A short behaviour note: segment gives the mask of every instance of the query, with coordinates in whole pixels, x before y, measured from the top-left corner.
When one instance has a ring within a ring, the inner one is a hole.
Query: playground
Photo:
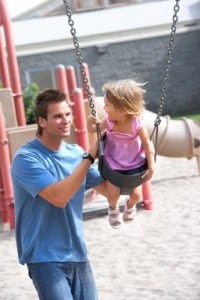
[[[85,221],[85,233],[90,258],[94,269],[100,300],[142,300],[146,299],[151,300],[199,300],[200,296],[199,274],[200,264],[200,256],[199,252],[200,238],[199,233],[200,221],[199,216],[200,212],[199,203],[200,196],[199,177],[195,158],[188,160],[184,158],[169,158],[158,155],[156,172],[152,183],[152,191],[154,202],[154,210],[139,210],[136,219],[132,225],[122,226],[120,230],[113,230],[107,222],[107,215],[98,213],[95,218],[87,217]],[[1,238],[0,247],[1,266],[0,271],[0,300],[25,300],[29,299],[36,300],[37,298],[31,282],[27,277],[27,268],[18,264],[15,242],[14,232],[3,228],[1,223],[0,234]],[[101,207],[106,199],[98,198],[93,202],[89,206]]]
[[[9,223],[11,229],[15,228],[14,211],[14,199],[10,174],[10,166],[13,156],[18,148],[28,140],[35,136],[36,129],[36,125],[26,125],[25,114],[23,102],[22,91],[19,74],[19,69],[16,56],[14,44],[14,39],[8,11],[4,1],[1,0],[1,11],[3,12],[1,20],[4,30],[0,33],[5,40],[5,47],[1,47],[0,56],[1,75],[3,88],[0,92],[1,94],[1,104],[0,109],[1,121],[0,132],[1,148],[0,180],[1,192],[0,205],[1,221],[4,223]],[[173,22],[171,28],[171,32],[167,55],[163,85],[157,114],[146,110],[144,117],[146,124],[148,130],[156,149],[156,154],[171,157],[182,157],[189,158],[196,157],[198,171],[200,172],[200,143],[199,139],[200,123],[185,118],[175,121],[171,120],[170,116],[163,116],[163,108],[165,103],[169,76],[171,66],[173,49],[175,40],[176,24],[178,20],[177,15],[180,7],[177,0],[174,6]],[[84,61],[77,36],[72,14],[66,2],[64,1],[66,12],[69,17],[70,24],[75,51],[80,68],[81,87],[77,85],[78,79],[74,66],[57,65],[54,70],[57,86],[57,88],[66,93],[71,102],[74,119],[74,125],[68,142],[78,143],[86,150],[88,150],[90,142],[93,138],[93,135],[88,134],[86,126],[88,113],[97,114],[100,118],[104,116],[103,103],[103,98],[95,97],[95,92],[91,84],[89,67]],[[153,202],[150,182],[143,183],[143,200],[144,208],[151,210],[153,206]],[[93,194],[90,199],[94,199]]]
[[[151,183],[144,184],[142,204],[139,208],[136,220],[130,225],[123,225],[119,231],[114,231],[107,223],[105,212],[106,202],[104,197],[91,193],[86,195],[84,210],[84,217],[85,232],[90,258],[94,268],[100,300],[124,300],[143,299],[154,300],[160,299],[167,300],[198,300],[200,296],[199,274],[200,264],[199,248],[200,240],[198,233],[200,224],[199,215],[199,203],[200,194],[199,185],[200,163],[200,123],[184,118],[180,120],[171,120],[170,116],[165,116],[148,111],[145,111],[145,121],[150,134],[153,130],[156,117],[160,120],[158,135],[152,138],[157,151],[156,172]],[[0,48],[0,62],[3,87],[0,91],[0,222],[0,254],[2,265],[0,272],[0,299],[25,299],[37,299],[36,295],[31,283],[27,279],[27,270],[18,264],[15,242],[14,229],[14,199],[10,174],[10,166],[13,156],[18,148],[28,140],[35,136],[36,125],[26,125],[22,99],[22,93],[18,68],[10,24],[4,20],[5,38],[8,49]],[[84,83],[87,76],[87,83],[91,89],[90,74],[87,64],[83,63],[85,75],[82,76],[82,88],[78,87],[74,69],[71,65],[66,68],[60,64],[54,69],[58,88],[70,97],[74,118],[74,124],[69,142],[77,143],[87,150],[94,135],[88,135],[86,128],[86,120],[91,108],[91,102],[87,100],[88,90]],[[97,112],[100,117],[104,114],[103,107],[103,98],[93,99]],[[4,1],[0,1],[5,16],[7,13]],[[6,55],[10,58],[7,63]],[[120,196],[122,204],[124,198]]]

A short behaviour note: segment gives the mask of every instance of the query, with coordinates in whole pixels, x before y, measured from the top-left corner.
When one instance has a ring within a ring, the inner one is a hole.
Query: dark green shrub
[[[35,83],[31,83],[30,85],[26,87],[23,91],[23,98],[25,111],[26,121],[27,124],[34,124],[35,122],[35,120],[33,110],[33,102],[36,96],[39,92],[39,88],[37,84]]]

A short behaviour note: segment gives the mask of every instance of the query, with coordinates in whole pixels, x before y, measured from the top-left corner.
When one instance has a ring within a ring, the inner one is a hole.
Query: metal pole
[[[77,136],[78,144],[82,147],[87,151],[89,150],[89,143],[87,127],[87,123],[85,111],[84,102],[82,91],[80,88],[77,88],[73,91],[72,96],[73,102],[72,106],[74,115],[75,123],[75,129],[77,133]]]
[[[6,49],[5,40],[4,32],[2,27],[0,27],[0,68],[1,74],[2,84],[4,88],[11,88],[11,84],[9,72]]]
[[[2,223],[6,223],[8,222],[6,210],[6,206],[4,196],[4,191],[2,177],[1,170],[1,166],[0,168],[0,219]]]
[[[11,23],[8,11],[5,0],[0,0],[0,16],[1,14],[0,21],[1,21],[4,28],[5,33],[6,47],[7,45],[8,62],[10,74],[11,84],[15,105],[16,114],[18,125],[21,126],[26,125],[25,115],[24,108],[21,85],[20,81],[18,65],[14,44],[13,32],[12,30]]]
[[[72,100],[72,95],[73,91],[77,88],[77,81],[74,67],[70,65],[66,68],[67,83],[68,83],[69,95],[71,102]]]
[[[10,225],[10,229],[14,229],[15,225],[14,212],[14,196],[12,182],[10,171],[10,157],[9,153],[8,140],[6,135],[5,122],[1,102],[0,103],[0,155],[1,161],[0,166],[1,170],[2,178],[4,193],[4,198],[6,207],[6,211],[7,219]]]
[[[56,79],[56,82],[57,86],[60,91],[65,93],[68,99],[69,90],[68,92],[67,79],[64,65],[60,64],[56,66],[54,70]]]
[[[142,183],[142,189],[143,201],[143,205],[144,209],[148,210],[152,210],[153,208],[153,201],[152,197],[151,182],[149,181]]]

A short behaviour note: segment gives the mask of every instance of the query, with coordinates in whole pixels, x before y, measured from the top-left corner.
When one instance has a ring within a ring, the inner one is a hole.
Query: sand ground
[[[122,224],[121,228],[117,230],[111,228],[107,220],[107,216],[104,209],[85,217],[84,223],[89,257],[92,264],[99,293],[99,300],[200,300],[200,294],[200,179],[198,171],[196,157],[189,160],[185,158],[170,158],[158,156],[156,173],[152,181],[152,193],[154,205],[154,210],[138,209],[135,221],[128,225]],[[28,277],[26,267],[18,264],[15,242],[14,232],[9,231],[5,225],[0,224],[0,300],[36,300],[37,296],[31,282]],[[102,197],[96,197],[95,201],[85,205],[85,211],[94,207],[107,207],[106,200]]]

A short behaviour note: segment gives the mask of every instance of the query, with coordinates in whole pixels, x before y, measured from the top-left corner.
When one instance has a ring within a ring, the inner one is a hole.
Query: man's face
[[[40,118],[39,121],[40,125],[43,129],[43,136],[55,138],[62,138],[66,137],[70,135],[70,132],[72,120],[72,115],[71,110],[67,102],[65,101],[61,101],[63,102],[49,104],[48,106],[47,119]]]

